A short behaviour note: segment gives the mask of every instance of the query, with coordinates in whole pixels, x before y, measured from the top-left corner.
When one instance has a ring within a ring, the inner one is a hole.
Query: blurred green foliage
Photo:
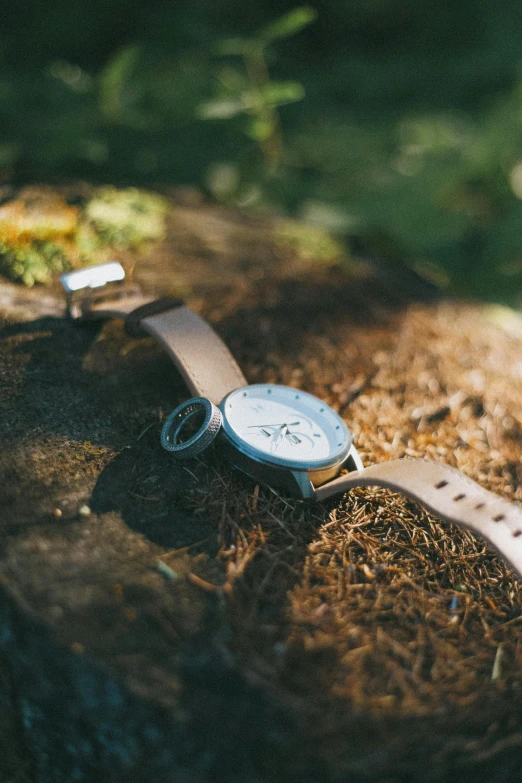
[[[216,96],[199,107],[199,117],[209,120],[234,118],[245,115],[244,130],[247,137],[258,144],[261,154],[262,166],[268,175],[275,175],[284,161],[284,156],[278,108],[303,99],[305,93],[302,85],[295,81],[276,81],[271,78],[268,67],[269,47],[279,40],[296,34],[316,19],[316,13],[310,6],[302,6],[294,9],[272,23],[260,29],[253,38],[229,38],[218,42],[214,49],[216,55],[228,58],[240,57],[243,66],[241,70],[230,67],[223,68],[217,73],[218,87]],[[228,195],[237,198],[239,194],[233,191]],[[219,193],[225,193],[222,186]]]
[[[0,242],[0,271],[7,277],[30,287],[36,283],[49,283],[53,273],[57,274],[68,271],[71,267],[65,253],[61,247],[55,243],[36,240],[30,243],[11,247]]]
[[[104,186],[94,190],[90,197],[73,207],[57,196],[51,201],[40,203],[36,200],[27,203],[20,199],[12,199],[0,206],[0,273],[13,280],[31,286],[37,283],[49,283],[55,274],[88,264],[107,262],[115,251],[140,251],[164,237],[167,202],[160,196],[133,188],[117,189],[111,186]]]
[[[101,244],[124,250],[138,250],[148,243],[165,238],[165,216],[167,209],[167,202],[159,196],[132,188],[120,190],[112,187],[104,187],[97,190],[84,206],[84,218],[93,228]]]
[[[155,186],[188,183],[205,187],[215,198],[253,209],[283,211],[334,231],[360,251],[407,259],[415,268],[457,291],[520,304],[522,299],[522,6],[519,0],[441,0],[437,3],[420,3],[416,0],[316,0],[311,7],[279,0],[247,5],[236,0],[182,0],[169,4],[155,0],[56,0],[49,4],[21,0],[4,8],[0,37],[0,168],[4,176],[21,180],[81,176],[96,182]]]

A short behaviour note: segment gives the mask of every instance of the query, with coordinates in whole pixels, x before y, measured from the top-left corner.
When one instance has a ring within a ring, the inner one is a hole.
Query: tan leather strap
[[[437,462],[419,459],[399,459],[371,466],[363,470],[346,474],[318,488],[315,494],[316,500],[323,500],[333,495],[344,492],[354,487],[372,485],[384,487],[404,494],[416,501],[439,518],[467,528],[485,538],[510,564],[522,579],[522,509],[517,505],[509,502],[484,489],[455,469]]]
[[[158,313],[140,318],[139,323],[140,330],[156,338],[167,351],[183,377],[192,395],[206,397],[217,406],[227,394],[237,388],[247,385],[247,381],[229,350],[219,336],[202,318],[185,306],[181,305]],[[153,298],[137,295],[97,302],[90,305],[83,316],[88,319],[123,318],[132,317],[132,312],[138,308],[146,310],[147,306],[154,302]],[[134,330],[137,325],[133,322]]]
[[[180,371],[193,395],[206,397],[217,406],[229,392],[248,384],[231,353],[221,339],[207,323],[195,313],[183,305],[176,309],[145,318],[141,322],[143,329],[158,339],[167,351]]]

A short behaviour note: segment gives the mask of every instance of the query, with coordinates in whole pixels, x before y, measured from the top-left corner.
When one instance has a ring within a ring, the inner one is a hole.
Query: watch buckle
[[[129,284],[125,282],[125,271],[122,265],[115,260],[107,263],[83,268],[61,275],[60,280],[65,292],[67,311],[68,316],[75,321],[88,316],[90,306],[94,303],[98,303],[107,299],[118,299],[142,293],[137,284]]]

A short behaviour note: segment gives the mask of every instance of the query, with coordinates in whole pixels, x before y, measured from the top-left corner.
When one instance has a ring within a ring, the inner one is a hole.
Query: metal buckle
[[[65,292],[68,317],[76,320],[88,315],[88,308],[90,304],[108,298],[120,298],[132,294],[141,293],[141,289],[136,285],[130,286],[125,283],[125,271],[119,262],[114,261],[81,269],[59,276]]]

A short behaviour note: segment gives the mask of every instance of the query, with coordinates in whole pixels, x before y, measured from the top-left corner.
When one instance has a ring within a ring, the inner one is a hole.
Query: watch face
[[[298,470],[311,470],[325,468],[341,462],[347,455],[354,439],[340,416],[325,403],[312,395],[294,388],[271,384],[254,384],[234,391],[225,397],[220,406],[223,416],[223,432],[236,448],[251,458],[266,464]]]

